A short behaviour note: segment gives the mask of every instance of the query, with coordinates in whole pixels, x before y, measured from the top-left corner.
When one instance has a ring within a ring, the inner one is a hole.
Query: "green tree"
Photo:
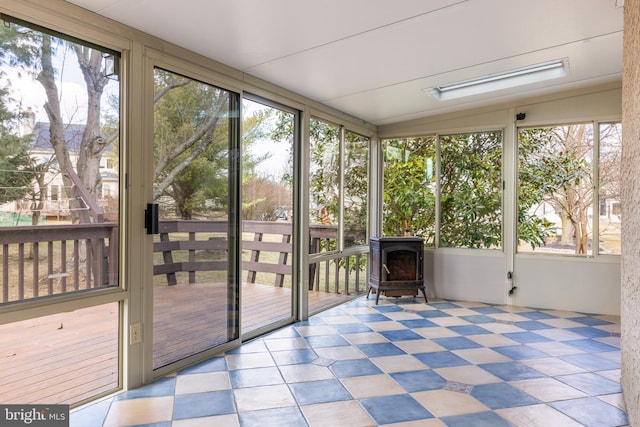
[[[227,205],[228,137],[227,138],[229,99],[228,92],[212,86],[157,68],[154,73],[155,83],[154,114],[154,154],[155,158],[154,181],[154,200],[162,201],[182,219],[193,219],[195,215],[204,215],[216,210],[223,211],[222,207]]]
[[[0,88],[0,204],[21,199],[28,195],[30,189],[33,176],[32,171],[32,166],[29,155],[29,151],[28,138],[18,136],[17,128],[18,120],[17,114],[11,112],[7,107],[9,96],[7,88]]]
[[[117,139],[117,127],[108,130],[101,124],[102,98],[105,88],[110,81],[103,72],[103,57],[104,51],[78,43],[68,41],[53,35],[18,24],[11,24],[0,27],[0,59],[3,65],[8,66],[27,76],[32,76],[43,88],[47,99],[43,106],[49,120],[50,141],[63,178],[65,190],[71,202],[73,221],[89,221],[88,217],[83,218],[76,213],[83,212],[86,207],[81,204],[82,197],[78,189],[78,182],[73,182],[72,175],[77,174],[80,182],[96,202],[102,191],[102,181],[99,166],[102,155],[109,145]],[[84,126],[79,149],[77,162],[73,162],[68,143],[65,139],[65,125],[62,112],[59,83],[65,70],[66,61],[74,57],[86,84],[87,105],[86,114],[80,120]],[[73,57],[66,55],[72,51]]]
[[[243,128],[242,143],[243,150],[242,165],[242,189],[243,193],[242,208],[242,220],[275,221],[281,219],[290,220],[289,214],[292,210],[292,189],[293,177],[291,173],[293,162],[293,154],[291,150],[291,144],[293,128],[293,117],[291,113],[258,103],[251,100],[244,100]],[[288,150],[288,159],[285,166],[276,163],[270,167],[268,172],[261,171],[261,167],[272,161],[272,153],[268,151],[262,154],[255,154],[253,148],[260,144],[283,145],[283,149]]]
[[[440,215],[440,245],[446,247],[477,248],[495,248],[501,246],[502,238],[502,132],[483,132],[469,134],[449,135],[441,137],[441,148]]]
[[[311,202],[315,209],[310,209],[310,223],[328,223],[337,224],[339,219],[339,207],[340,195],[339,180],[340,176],[339,161],[339,142],[340,128],[323,121],[311,119],[310,124],[310,160],[309,183],[309,192],[311,196]],[[362,179],[362,177],[352,176],[353,180]]]
[[[520,131],[519,136],[518,154],[519,158],[518,181],[519,186],[517,211],[518,219],[518,241],[528,243],[532,249],[545,245],[546,239],[554,230],[554,224],[545,218],[538,216],[535,212],[536,208],[544,201],[546,195],[552,193],[560,181],[560,177],[556,175],[558,163],[556,156],[549,152],[543,151],[541,156],[540,147],[546,146],[551,136],[545,129],[528,129]]]
[[[520,186],[519,199],[519,218],[537,217],[531,213],[534,206],[543,202],[550,204],[559,215],[562,223],[562,235],[560,244],[575,246],[575,254],[586,254],[588,250],[588,211],[593,203],[593,177],[591,171],[591,162],[593,158],[593,129],[591,124],[578,124],[573,125],[521,130],[519,141],[519,182]],[[549,232],[551,223],[545,222],[538,228],[544,232],[538,234],[536,244],[543,245]],[[531,233],[524,221],[519,227],[520,239],[526,239]]]
[[[393,139],[385,141],[384,162],[384,197],[383,231],[386,236],[400,236],[407,233],[424,238],[427,245],[433,246],[435,242],[435,186],[436,182],[435,169],[435,137],[419,137],[417,138]]]
[[[155,87],[154,110],[154,149],[155,153],[154,186],[154,200],[164,203],[166,208],[182,219],[189,220],[204,216],[225,216],[228,208],[229,132],[229,93],[225,90],[160,69],[154,71]],[[248,154],[252,145],[265,136],[263,125],[273,119],[270,110],[264,109],[246,115],[243,122],[243,187],[247,186],[260,163],[268,160],[268,156],[255,156]],[[258,208],[261,202],[253,200],[251,206],[244,206],[243,213],[249,208],[264,210],[264,206]],[[260,217],[270,216],[263,212]]]
[[[369,244],[366,240],[366,226],[368,222],[369,158],[369,138],[346,130],[345,135],[343,162],[344,177],[343,190],[343,220],[345,231],[345,245],[349,246],[364,245]]]

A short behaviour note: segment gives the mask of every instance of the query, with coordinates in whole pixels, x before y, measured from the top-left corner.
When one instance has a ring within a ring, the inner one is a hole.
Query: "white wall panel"
[[[445,299],[482,302],[496,304],[506,304],[505,272],[505,258],[503,252],[483,251],[470,251],[466,254],[461,252],[452,253],[426,250],[425,255],[425,284],[428,296]]]
[[[591,313],[620,315],[620,262],[619,257],[602,257],[597,260],[581,258],[537,256],[516,256],[514,283],[517,287],[513,297],[516,305]]]

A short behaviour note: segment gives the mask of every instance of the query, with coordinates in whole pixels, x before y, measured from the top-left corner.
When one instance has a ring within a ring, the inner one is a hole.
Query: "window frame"
[[[516,255],[523,256],[555,256],[568,258],[593,259],[600,257],[618,258],[621,254],[600,252],[600,200],[601,184],[600,179],[601,151],[601,125],[614,125],[623,126],[620,119],[596,119],[594,120],[576,120],[554,123],[539,123],[517,127],[515,135],[516,158],[519,158],[518,153],[520,142],[520,131],[524,129],[541,129],[579,125],[591,126],[592,130],[591,164],[589,169],[592,181],[591,187],[593,192],[592,200],[587,209],[592,211],[589,225],[591,229],[588,237],[591,241],[591,249],[584,254],[537,251],[533,250],[524,252],[518,251],[519,239],[517,222],[515,226],[515,243],[514,250]],[[519,170],[519,161],[515,165],[516,186],[515,209],[517,213],[518,208],[520,187]]]

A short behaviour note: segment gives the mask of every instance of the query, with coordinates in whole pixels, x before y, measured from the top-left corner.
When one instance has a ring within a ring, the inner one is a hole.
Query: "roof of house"
[[[51,143],[50,124],[47,122],[36,122],[33,128],[32,135],[33,135],[32,144],[32,149],[39,151],[49,151],[53,149]],[[68,150],[72,152],[79,152],[86,125],[82,124],[64,124],[64,138],[66,142]],[[110,145],[106,147],[105,151],[112,151],[112,146]]]

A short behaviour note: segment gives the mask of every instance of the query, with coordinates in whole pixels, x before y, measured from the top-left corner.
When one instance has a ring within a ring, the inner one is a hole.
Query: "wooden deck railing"
[[[226,259],[201,261],[197,260],[198,251],[225,251],[227,246],[226,237],[226,222],[222,221],[159,221],[160,240],[154,243],[154,252],[163,254],[161,263],[154,264],[154,275],[166,275],[167,285],[177,285],[176,273],[188,272],[188,283],[196,283],[196,273],[206,271],[227,270]],[[248,252],[243,259],[242,268],[246,273],[246,282],[254,284],[261,275],[260,283],[265,283],[265,276],[271,276],[273,285],[280,287],[285,285],[287,277],[293,273],[290,262],[292,251],[292,224],[286,222],[242,221],[242,250]],[[363,272],[366,254],[357,254],[352,256],[338,257],[311,264],[309,290],[350,294],[360,292],[362,283],[365,278]],[[310,229],[311,253],[319,253],[334,248],[338,230],[335,225],[311,225]],[[355,233],[349,241],[363,238]],[[182,255],[178,256],[178,251],[183,251]]]
[[[116,223],[102,223],[98,224],[82,224],[4,227],[0,228],[0,243],[2,247],[2,264],[1,269],[2,291],[0,302],[4,303],[87,289],[117,285],[118,257],[118,231]]]
[[[118,259],[118,229],[115,223],[0,227],[0,243],[2,247],[1,284],[0,304],[9,302],[93,288],[117,285]],[[187,274],[188,283],[195,283],[197,272],[221,272],[227,270],[227,223],[223,221],[159,221],[159,241],[154,242],[154,252],[162,255],[161,260],[156,260],[153,270],[155,276],[166,276],[166,285],[178,284],[177,274]],[[243,221],[242,267],[248,283],[270,283],[279,287],[287,286],[291,279],[292,223],[282,222]],[[366,280],[363,273],[366,255],[337,256],[311,264],[309,290],[349,294],[357,293],[366,288],[362,282]],[[329,225],[310,226],[311,253],[322,253],[334,248],[337,235],[337,227]]]

